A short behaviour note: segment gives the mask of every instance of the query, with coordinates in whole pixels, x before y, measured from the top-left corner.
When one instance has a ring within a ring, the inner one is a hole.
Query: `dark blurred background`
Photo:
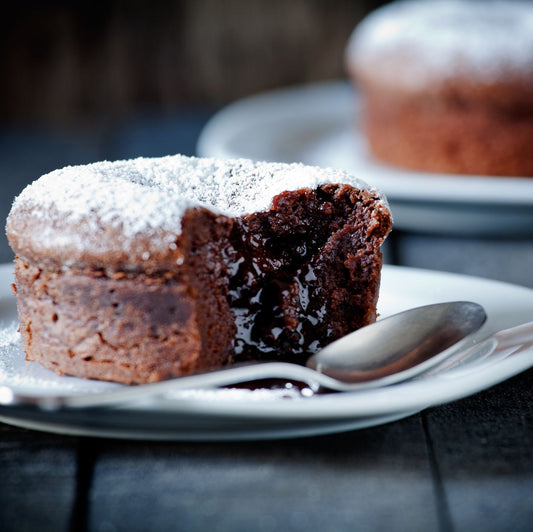
[[[21,1],[11,6],[9,15],[1,17],[0,42],[0,67],[2,73],[0,119],[3,124],[36,123],[55,126],[91,124],[110,118],[122,117],[146,110],[172,111],[190,105],[219,106],[245,95],[276,87],[344,76],[343,51],[350,33],[363,15],[383,2],[354,0],[190,0],[70,2],[50,1]]]

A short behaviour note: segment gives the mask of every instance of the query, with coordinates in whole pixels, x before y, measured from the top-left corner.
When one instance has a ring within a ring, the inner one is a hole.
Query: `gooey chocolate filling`
[[[389,227],[368,222],[375,214],[371,208],[375,199],[366,191],[359,191],[347,186],[327,185],[317,189],[286,192],[276,197],[270,211],[250,215],[237,219],[232,229],[225,257],[229,269],[228,302],[234,314],[237,331],[234,342],[234,360],[265,359],[288,359],[303,363],[309,355],[341,336],[366,324],[375,318],[375,300],[367,300],[379,281],[381,258],[379,246]],[[374,228],[385,233],[373,236]]]

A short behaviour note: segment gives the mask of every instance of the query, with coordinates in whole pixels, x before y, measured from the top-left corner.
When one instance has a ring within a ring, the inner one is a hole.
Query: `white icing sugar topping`
[[[394,2],[374,11],[354,30],[347,47],[347,64],[366,69],[379,69],[378,62],[391,54],[401,58],[399,69],[393,68],[391,75],[400,76],[402,84],[408,82],[415,86],[430,79],[442,79],[463,73],[485,82],[490,82],[518,72],[533,74],[533,3],[523,0],[409,0]]]
[[[81,222],[91,225],[96,235],[102,226],[118,227],[124,237],[124,249],[128,249],[128,244],[139,233],[157,236],[180,235],[182,217],[187,209],[197,206],[205,207],[215,212],[235,216],[268,209],[274,196],[284,191],[311,188],[330,183],[347,184],[359,189],[371,189],[366,183],[343,171],[291,164],[256,162],[248,160],[223,160],[176,155],[159,158],[140,158],[124,161],[109,162],[105,161],[82,166],[71,166],[46,174],[30,185],[15,199],[10,216],[21,211],[26,215],[43,219],[41,239],[48,239],[50,245],[62,247],[72,244],[72,235],[63,236],[50,218],[61,219],[61,227]],[[84,242],[76,242],[76,247],[83,247]],[[63,243],[62,238],[70,240]]]

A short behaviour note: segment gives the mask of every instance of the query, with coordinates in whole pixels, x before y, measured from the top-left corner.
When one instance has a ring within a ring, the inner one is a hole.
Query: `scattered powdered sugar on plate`
[[[229,387],[205,389],[177,390],[173,392],[168,392],[164,394],[165,398],[171,400],[192,400],[196,401],[200,400],[211,401],[265,401],[294,400],[302,399],[313,396],[315,392],[309,388],[300,389],[288,383],[286,387],[261,388]]]
[[[369,14],[353,32],[347,47],[347,61],[364,69],[380,70],[380,75],[386,76],[385,68],[380,69],[380,61],[393,53],[396,59],[402,57],[401,67],[391,69],[390,74],[395,82],[416,87],[432,79],[443,79],[460,74],[472,76],[477,80],[490,82],[520,71],[533,75],[533,3],[521,0],[412,0],[392,2]]]
[[[20,393],[37,394],[54,394],[61,393],[67,395],[81,393],[96,393],[116,388],[121,385],[58,375],[36,363],[25,360],[25,356],[20,343],[20,335],[18,331],[18,322],[12,322],[7,324],[0,324],[0,386],[7,386]]]
[[[19,345],[20,341],[19,325],[17,321],[13,321],[13,322],[6,325],[0,325],[0,349],[4,349],[12,346]]]

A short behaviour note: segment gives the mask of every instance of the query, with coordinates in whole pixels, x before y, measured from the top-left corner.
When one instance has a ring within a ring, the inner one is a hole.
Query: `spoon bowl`
[[[481,305],[467,301],[455,301],[414,308],[383,319],[360,329],[330,344],[309,358],[306,365],[310,368],[344,382],[352,383],[375,382],[377,386],[407,379],[427,370],[447,357],[450,349],[481,327],[486,320],[486,313]]]

